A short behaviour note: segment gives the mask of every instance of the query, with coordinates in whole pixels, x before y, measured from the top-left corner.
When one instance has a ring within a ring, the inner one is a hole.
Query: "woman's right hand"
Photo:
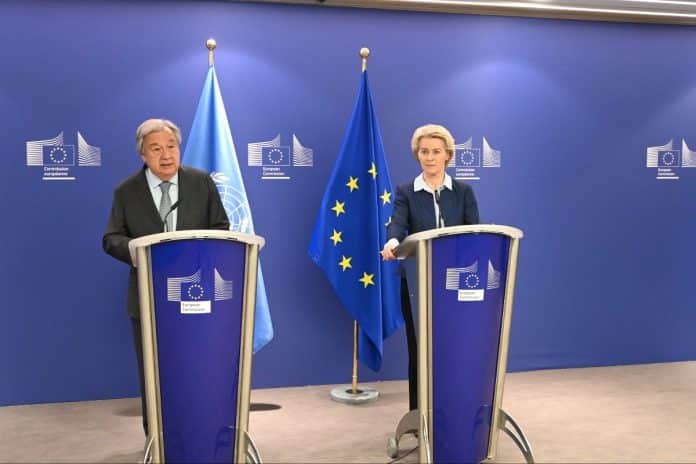
[[[381,253],[383,260],[388,261],[396,259],[396,257],[393,252],[394,246],[388,243],[386,243]]]

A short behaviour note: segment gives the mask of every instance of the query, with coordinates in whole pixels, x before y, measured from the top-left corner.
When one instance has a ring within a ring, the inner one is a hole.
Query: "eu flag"
[[[254,234],[251,212],[244,186],[229,125],[214,66],[210,66],[183,156],[185,164],[209,172],[218,189],[229,219],[231,231]],[[259,264],[256,298],[255,325],[253,347],[255,353],[273,338],[273,330],[261,267]]]
[[[383,262],[379,253],[386,240],[386,228],[391,216],[393,204],[393,191],[389,176],[378,122],[374,109],[368,82],[367,71],[363,71],[359,93],[338,157],[324,195],[309,248],[310,256],[326,275],[342,304],[359,324],[359,359],[373,370],[379,371],[382,361],[383,341],[403,324],[399,303],[400,282],[395,261]]]

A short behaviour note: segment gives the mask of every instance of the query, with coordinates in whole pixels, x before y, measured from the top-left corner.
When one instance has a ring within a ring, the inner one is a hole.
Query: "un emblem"
[[[230,224],[230,230],[234,232],[248,233],[252,233],[251,216],[249,205],[244,192],[232,186],[227,175],[220,172],[213,172],[210,175],[217,187]]]

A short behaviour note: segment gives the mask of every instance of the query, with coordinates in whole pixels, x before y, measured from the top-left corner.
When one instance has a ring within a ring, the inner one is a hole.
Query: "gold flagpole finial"
[[[214,64],[214,50],[216,47],[216,43],[215,39],[211,38],[206,41],[206,46],[209,51],[208,57],[209,59],[209,66],[213,66]]]
[[[369,48],[364,47],[362,48],[361,48],[359,53],[362,58],[362,72],[366,71],[367,67],[367,59],[370,53],[370,52]]]

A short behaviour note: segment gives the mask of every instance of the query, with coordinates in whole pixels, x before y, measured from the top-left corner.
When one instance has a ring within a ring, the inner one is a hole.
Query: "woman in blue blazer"
[[[454,139],[449,131],[441,125],[429,124],[420,127],[415,130],[411,140],[411,148],[414,156],[422,168],[422,172],[414,179],[397,187],[392,218],[387,233],[389,238],[381,253],[385,260],[396,259],[393,250],[407,235],[440,227],[473,224],[480,222],[476,199],[472,188],[467,184],[454,179],[446,173],[446,167],[454,155],[455,149]],[[402,272],[401,289],[402,312],[406,325],[409,362],[409,409],[417,409],[417,351],[416,336],[409,296],[408,284]]]

